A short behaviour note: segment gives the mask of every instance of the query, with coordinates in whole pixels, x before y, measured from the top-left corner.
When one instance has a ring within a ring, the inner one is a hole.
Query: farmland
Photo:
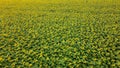
[[[23,0],[17,1],[19,0],[0,0],[0,68],[119,68],[120,64],[120,1],[118,0],[43,0],[45,1],[39,0]]]

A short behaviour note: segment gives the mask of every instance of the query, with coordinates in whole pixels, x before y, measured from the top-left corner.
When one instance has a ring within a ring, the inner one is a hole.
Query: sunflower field
[[[120,66],[120,0],[42,0],[0,0],[0,68],[119,68]]]

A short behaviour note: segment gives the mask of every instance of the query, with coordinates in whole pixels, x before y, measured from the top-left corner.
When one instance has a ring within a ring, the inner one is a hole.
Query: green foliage
[[[114,0],[108,1],[92,0],[93,2],[87,1],[89,2],[86,2],[82,0],[69,0],[71,1],[66,0],[60,1],[56,0],[47,1],[49,0],[41,1],[37,0],[34,2],[26,0],[22,0],[22,1],[18,3],[18,1],[9,1],[5,0],[4,3],[0,3],[0,68],[74,68],[118,68],[120,65],[120,11],[120,5],[118,0],[112,1]]]

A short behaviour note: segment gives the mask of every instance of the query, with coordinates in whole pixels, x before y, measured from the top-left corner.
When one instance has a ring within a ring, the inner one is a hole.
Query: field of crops
[[[120,66],[120,0],[42,0],[0,0],[0,68],[119,68]]]

